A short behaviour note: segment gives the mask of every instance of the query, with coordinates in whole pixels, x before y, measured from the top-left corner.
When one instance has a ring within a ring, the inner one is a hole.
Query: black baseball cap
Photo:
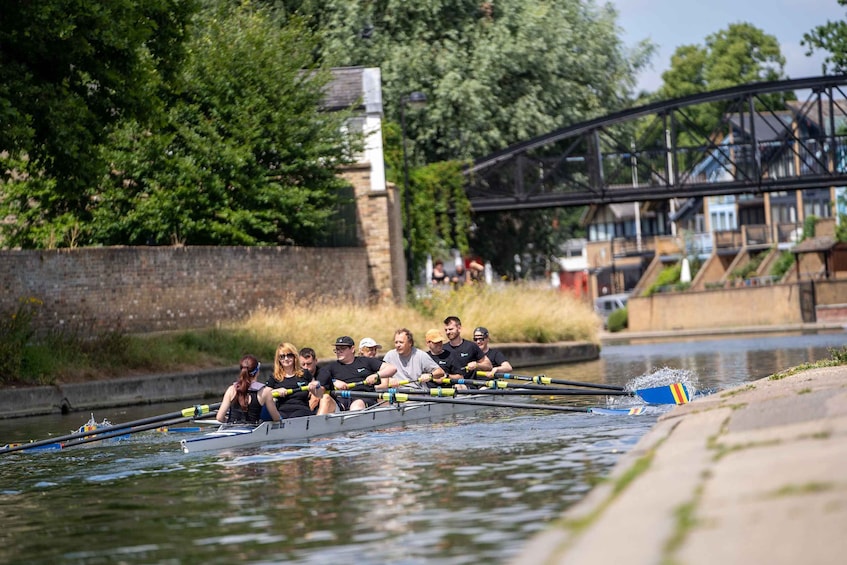
[[[354,347],[355,343],[352,337],[348,336],[341,336],[336,339],[334,345],[337,346],[345,346]]]
[[[475,328],[473,332],[474,335],[480,335],[483,337],[487,337],[489,336],[489,332],[487,328],[483,327],[479,327]]]

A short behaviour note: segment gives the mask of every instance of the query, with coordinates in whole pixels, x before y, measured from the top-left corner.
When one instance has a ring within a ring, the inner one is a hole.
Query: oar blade
[[[688,388],[681,383],[672,383],[674,384],[663,386],[636,390],[637,395],[647,404],[685,404],[689,402],[691,397]]]
[[[617,409],[611,408],[607,408],[593,407],[588,410],[593,414],[610,415],[642,415],[647,412],[645,406],[636,406],[638,407],[622,408]]]

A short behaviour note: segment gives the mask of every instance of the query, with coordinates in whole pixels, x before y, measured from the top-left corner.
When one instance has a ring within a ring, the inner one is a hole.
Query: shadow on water
[[[0,455],[0,562],[55,563],[313,563],[340,562],[377,563],[500,563],[515,555],[525,541],[587,493],[640,438],[667,408],[651,407],[644,416],[636,417],[489,408],[440,422],[425,422],[298,443],[276,444],[216,453],[183,455],[177,447],[181,434],[146,432],[123,442],[102,442],[55,452]],[[766,376],[794,365],[829,357],[828,348],[844,346],[844,334],[605,346],[599,360],[588,363],[534,368],[526,373],[623,385],[662,369],[689,375],[701,386],[724,388]],[[53,417],[0,421],[0,441],[14,434],[38,438],[63,434],[89,418],[78,413],[59,419]],[[171,411],[182,406],[161,405],[96,413],[117,423]],[[586,405],[603,401],[537,397],[535,401]]]

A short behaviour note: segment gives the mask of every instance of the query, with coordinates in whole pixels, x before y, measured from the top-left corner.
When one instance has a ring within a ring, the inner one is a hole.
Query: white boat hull
[[[222,425],[217,431],[207,433],[199,437],[181,440],[180,445],[183,453],[191,453],[227,449],[271,442],[295,441],[333,434],[384,427],[406,422],[428,419],[441,419],[454,414],[476,410],[480,406],[448,403],[424,402],[412,402],[394,406],[376,407],[358,411],[284,419],[278,422],[264,422],[255,427]]]

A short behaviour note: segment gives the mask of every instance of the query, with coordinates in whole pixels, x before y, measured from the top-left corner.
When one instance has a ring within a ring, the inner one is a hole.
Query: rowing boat
[[[477,410],[481,406],[453,403],[416,402],[391,405],[378,405],[362,410],[284,419],[277,422],[263,422],[257,426],[231,425],[221,425],[219,429],[195,438],[182,439],[180,445],[183,453],[190,453],[228,449],[272,442],[297,441],[320,436],[391,426],[407,422],[429,419],[442,419],[455,414]]]

